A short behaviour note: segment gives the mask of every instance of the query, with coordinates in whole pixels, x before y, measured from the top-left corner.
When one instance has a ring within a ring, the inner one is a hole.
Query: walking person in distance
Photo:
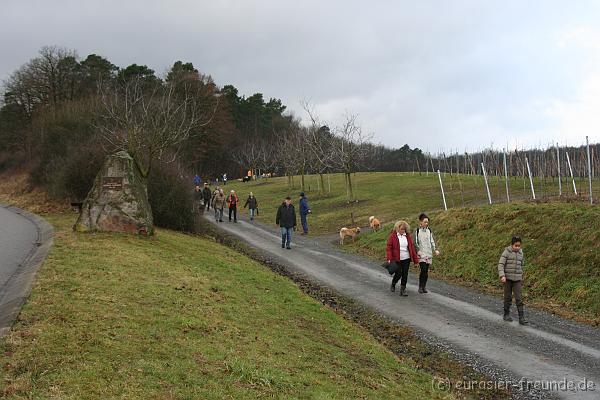
[[[244,205],[244,208],[249,207],[249,213],[250,221],[253,221],[255,213],[255,211],[258,207],[257,199],[254,196],[252,192],[250,192],[248,197]]]
[[[284,248],[291,249],[292,234],[293,230],[295,230],[297,222],[296,221],[296,215],[294,207],[291,203],[291,199],[288,195],[284,201],[279,207],[277,211],[276,218],[276,224],[280,227],[282,240],[281,247]]]

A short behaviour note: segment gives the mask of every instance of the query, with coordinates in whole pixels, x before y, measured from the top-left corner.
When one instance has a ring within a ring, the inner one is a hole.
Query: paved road
[[[53,227],[40,217],[12,207],[5,206],[0,204],[0,337],[4,336],[10,328],[30,293],[32,283],[39,268],[42,264],[53,242]]]
[[[38,239],[38,232],[37,228],[32,221],[4,207],[0,207],[0,293],[9,279],[17,270],[20,264],[28,256]]]
[[[307,238],[295,235],[292,250],[283,249],[276,228],[241,221],[237,224],[226,222],[218,224],[222,229],[237,236],[294,271],[302,273],[324,286],[333,288],[347,296],[352,297],[400,323],[410,325],[424,338],[447,349],[479,370],[488,373],[498,381],[511,381],[516,389],[538,385],[558,385],[563,382],[571,382],[578,386],[576,391],[558,389],[545,392],[517,390],[516,398],[556,397],[567,399],[600,399],[600,330],[562,319],[542,311],[528,310],[529,326],[521,326],[516,322],[506,323],[501,318],[502,301],[496,298],[442,282],[430,279],[428,294],[417,294],[416,276],[409,277],[409,297],[401,297],[389,291],[390,277],[382,267],[372,261],[340,251],[331,244],[331,239]],[[595,390],[581,390],[585,382]],[[206,217],[214,224],[214,218]]]

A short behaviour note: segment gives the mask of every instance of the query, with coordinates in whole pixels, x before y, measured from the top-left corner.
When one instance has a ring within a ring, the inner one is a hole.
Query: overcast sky
[[[406,144],[434,152],[474,150],[492,146],[499,148],[546,146],[553,142],[580,145],[588,134],[592,142],[600,142],[600,2],[580,0],[575,2],[546,0],[532,1],[491,0],[383,1],[189,0],[164,1],[100,0],[0,0],[0,79],[6,79],[15,69],[37,55],[41,46],[56,45],[76,50],[81,58],[95,52],[121,67],[134,63],[147,65],[162,74],[176,61],[192,62],[201,72],[212,75],[217,85],[234,84],[244,96],[258,92],[281,99],[296,116],[303,117],[300,100],[309,100],[322,121],[335,126],[346,112],[358,114],[363,130],[374,134],[374,141],[396,148]]]

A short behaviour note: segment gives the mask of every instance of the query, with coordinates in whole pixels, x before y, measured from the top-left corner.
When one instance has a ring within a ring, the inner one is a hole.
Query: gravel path
[[[520,326],[516,320],[511,323],[504,322],[501,317],[502,301],[494,297],[430,278],[428,285],[429,294],[417,294],[417,278],[411,274],[408,287],[409,297],[401,297],[389,291],[391,278],[381,266],[359,256],[344,253],[332,245],[332,237],[312,237],[294,236],[291,250],[282,249],[278,229],[256,223],[252,224],[240,219],[237,224],[226,222],[218,224],[221,228],[267,254],[293,271],[301,273],[323,286],[332,288],[367,305],[400,324],[412,326],[423,339],[450,352],[479,371],[493,377],[493,381],[485,384],[510,385],[516,398],[529,398],[600,399],[600,330],[563,319],[543,311],[526,309],[529,326]],[[538,390],[539,386],[547,388],[553,386],[551,390]],[[214,223],[209,214],[206,218]]]

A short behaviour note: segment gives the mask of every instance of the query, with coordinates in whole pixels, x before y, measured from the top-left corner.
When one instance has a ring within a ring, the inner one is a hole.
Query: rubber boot
[[[406,293],[406,288],[405,286],[401,286],[400,292],[400,296],[402,296],[404,297],[408,296],[407,291]]]
[[[504,313],[503,320],[508,322],[512,322],[513,320],[510,315],[510,305],[505,305],[504,308]]]
[[[523,325],[527,325],[528,323],[529,322],[525,319],[524,314],[523,306],[518,306],[519,324]]]

